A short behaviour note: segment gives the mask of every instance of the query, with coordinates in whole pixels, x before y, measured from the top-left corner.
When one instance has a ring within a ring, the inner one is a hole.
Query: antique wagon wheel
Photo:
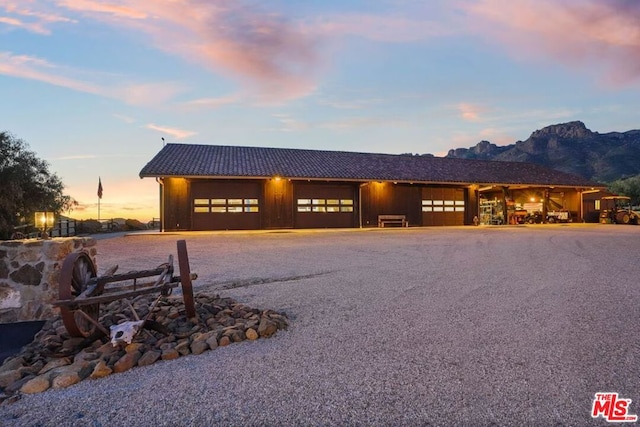
[[[85,252],[78,252],[70,254],[66,257],[61,268],[59,284],[59,294],[60,300],[72,300],[76,298],[86,290],[91,279],[97,277],[96,267],[89,255]],[[99,302],[94,304],[80,305],[71,306],[61,305],[60,307],[62,319],[65,326],[70,335],[74,337],[87,337],[96,331],[97,324],[99,313]],[[98,290],[92,296],[99,294],[102,291]]]
[[[183,296],[187,317],[191,318],[196,316],[194,301],[193,290],[187,250],[185,240],[177,240],[177,249],[181,283]]]

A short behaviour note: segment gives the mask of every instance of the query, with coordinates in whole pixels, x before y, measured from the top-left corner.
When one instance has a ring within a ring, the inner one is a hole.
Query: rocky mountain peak
[[[581,120],[566,123],[550,125],[532,133],[529,139],[504,146],[498,146],[487,141],[482,141],[470,148],[460,148],[449,150],[447,157],[486,160],[537,163],[551,168],[581,176],[599,182],[609,182],[640,174],[640,129],[618,132],[600,133],[590,131]]]
[[[534,131],[531,135],[531,138],[547,138],[555,136],[555,137],[568,138],[583,138],[595,135],[592,131],[587,128],[583,122],[579,121],[573,121],[573,122],[551,125],[539,130]]]
[[[487,152],[496,147],[496,145],[489,142],[490,141],[483,140],[479,142],[478,142],[474,149],[474,151],[478,154],[482,154]]]
[[[449,150],[447,157],[470,158],[481,159],[485,159],[494,155],[502,151],[502,149],[494,144],[486,140],[482,140],[476,144],[476,146],[469,149],[465,148],[461,148]]]

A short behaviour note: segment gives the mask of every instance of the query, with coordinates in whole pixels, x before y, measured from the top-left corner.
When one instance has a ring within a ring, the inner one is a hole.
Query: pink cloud
[[[14,55],[10,52],[0,52],[0,74],[21,78],[39,81],[58,86],[64,87],[78,91],[96,94],[100,94],[101,90],[99,86],[88,82],[63,76],[61,72],[52,64],[44,60],[35,57],[24,55]]]
[[[28,23],[21,20],[15,18],[5,17],[0,17],[0,24],[4,24],[9,26],[18,28],[22,28],[35,33],[44,34],[49,34],[48,30],[42,26],[36,23]]]
[[[266,129],[270,131],[289,132],[302,131],[306,130],[310,128],[310,123],[297,119],[293,117],[289,114],[273,114],[272,116],[279,122],[280,126],[273,128]]]
[[[60,6],[86,17],[122,28],[127,28],[146,34],[159,49],[201,65],[232,80],[236,80],[255,94],[257,103],[275,103],[308,95],[316,89],[315,78],[318,63],[318,54],[315,40],[281,15],[263,10],[258,4],[239,1],[210,0],[205,2],[196,0],[176,0],[169,2],[153,0],[121,0],[116,5],[90,0],[66,0],[57,2]]]
[[[114,117],[121,121],[125,123],[132,124],[136,122],[136,119],[133,118],[125,115],[114,113],[113,116]]]
[[[41,26],[37,24],[32,24],[24,22],[20,19],[12,18],[4,16],[0,16],[0,24],[3,24],[18,28],[22,28],[35,33],[46,34],[50,33],[46,29]]]
[[[518,139],[514,136],[506,129],[489,127],[480,130],[479,135],[482,140],[487,140],[498,145],[506,145],[514,143]]]
[[[197,134],[197,132],[189,131],[177,128],[174,128],[165,126],[161,126],[153,124],[149,124],[145,126],[147,129],[154,130],[173,137],[179,139],[185,139],[189,137],[193,136]]]
[[[182,85],[165,82],[151,83],[121,83],[122,76],[101,76],[97,73],[60,67],[50,62],[36,57],[25,55],[14,55],[12,52],[0,52],[0,75],[5,75],[17,78],[33,80],[77,91],[114,99],[119,99],[129,104],[136,105],[156,105],[165,102],[184,90]],[[82,74],[86,77],[75,77]]]
[[[212,98],[200,98],[189,101],[182,104],[184,107],[191,108],[217,108],[225,105],[229,105],[238,103],[242,101],[243,97],[239,95],[230,95],[228,96]]]
[[[143,8],[129,7],[122,5],[115,4],[114,2],[109,3],[100,1],[86,0],[62,0],[57,2],[58,6],[73,10],[85,12],[92,12],[133,19],[144,19],[148,17]]]
[[[460,103],[457,107],[458,110],[462,119],[469,121],[475,122],[480,120],[480,114],[487,109],[478,105],[467,103]]]
[[[159,105],[164,104],[175,98],[175,96],[185,91],[186,87],[182,84],[169,82],[160,82],[142,83],[138,82],[132,83],[111,83],[111,86],[105,90],[106,96],[119,99],[131,105]]]
[[[78,21],[72,19],[50,11],[44,10],[33,10],[27,6],[32,5],[38,7],[43,7],[40,5],[34,5],[32,1],[28,0],[24,0],[20,2],[5,0],[0,0],[0,11],[4,11],[8,16],[0,16],[0,23],[11,27],[24,29],[31,32],[44,35],[49,35],[52,31],[48,28],[51,24],[58,23],[74,23]]]
[[[260,104],[275,104],[309,95],[317,90],[317,77],[327,64],[323,59],[324,50],[343,37],[356,36],[376,41],[393,42],[414,42],[448,34],[453,31],[450,24],[442,24],[436,19],[421,19],[428,13],[438,16],[445,9],[435,1],[426,6],[416,6],[420,11],[408,17],[396,13],[383,15],[365,14],[337,14],[297,21],[292,20],[260,3],[243,0],[173,0],[169,1],[149,0],[53,0],[50,4],[24,0],[20,3],[38,7],[39,13],[53,15],[52,9],[59,14],[71,14],[77,20],[101,22],[123,31],[133,31],[143,35],[158,49],[200,65],[239,84],[243,100]],[[50,22],[43,19],[37,22],[43,32],[50,31]],[[0,0],[0,5],[11,3],[14,14],[18,7],[8,0]],[[36,26],[30,31],[38,31]]]
[[[564,64],[575,67],[588,67],[603,74],[606,81],[619,85],[629,84],[640,79],[640,2],[632,0],[611,0],[607,1],[591,0],[569,0],[561,2],[553,0],[523,0],[516,2],[509,0],[481,0],[463,3],[463,7],[469,15],[469,23],[479,32],[505,45],[516,55],[524,57],[550,57]]]
[[[362,14],[342,14],[344,15],[328,16],[314,20],[307,23],[308,32],[326,37],[357,36],[372,40],[385,42],[400,43],[420,41],[451,34],[453,30],[451,26],[435,20],[408,18],[403,16]]]

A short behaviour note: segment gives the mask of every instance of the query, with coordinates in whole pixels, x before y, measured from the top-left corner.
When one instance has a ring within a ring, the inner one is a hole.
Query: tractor
[[[601,198],[600,223],[627,224],[632,224],[636,225],[640,224],[640,211],[632,209],[630,202],[630,198],[625,196],[607,196]]]

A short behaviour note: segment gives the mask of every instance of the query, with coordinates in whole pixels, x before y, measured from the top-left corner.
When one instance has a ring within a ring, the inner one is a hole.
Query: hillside
[[[558,170],[579,175],[597,182],[606,183],[640,174],[640,130],[632,130],[624,132],[614,132],[601,134],[590,130],[580,120],[568,123],[552,125],[533,132],[527,140],[504,146],[498,146],[487,141],[481,141],[475,147],[451,149],[445,157],[458,158],[526,162],[537,163]]]

